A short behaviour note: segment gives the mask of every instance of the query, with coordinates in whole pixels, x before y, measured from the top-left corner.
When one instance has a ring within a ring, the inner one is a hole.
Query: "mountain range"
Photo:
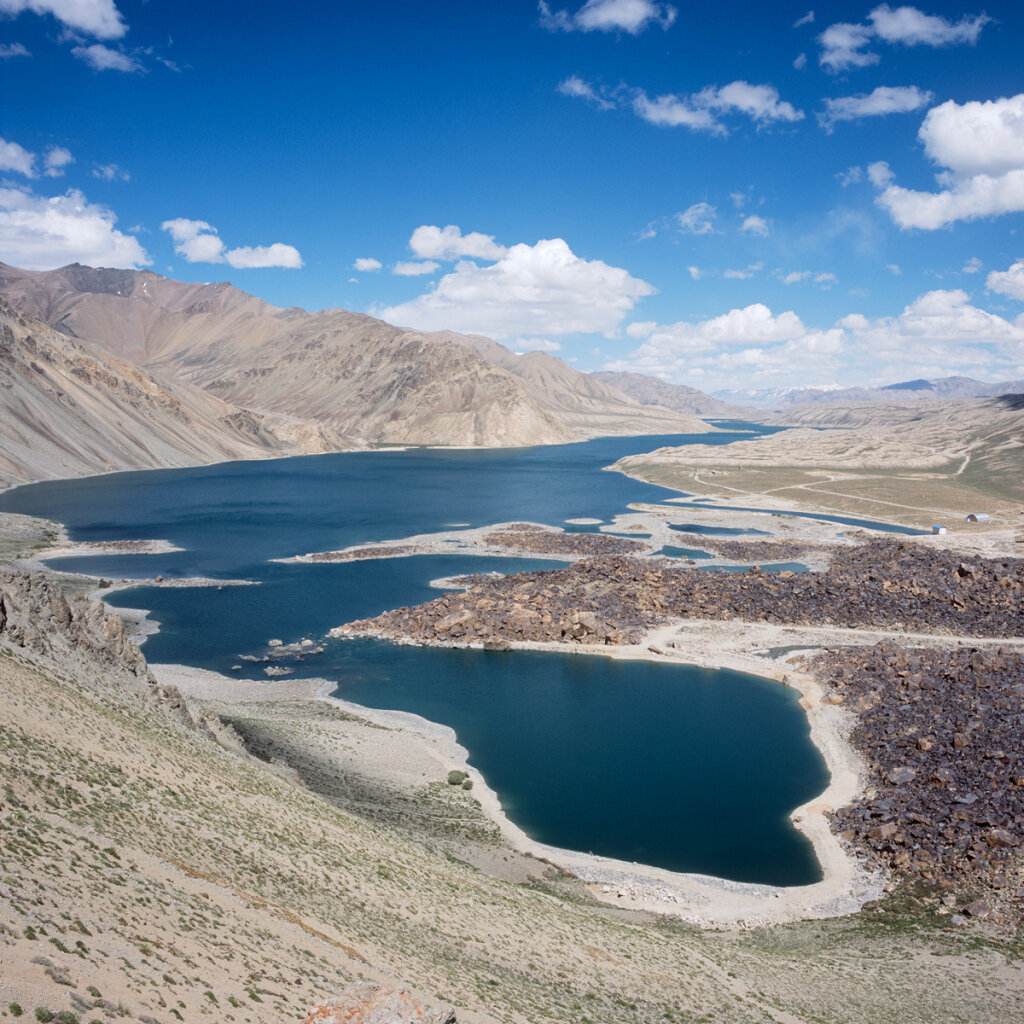
[[[1024,380],[1019,379],[988,383],[964,376],[952,376],[933,380],[919,379],[872,387],[844,387],[833,385],[810,389],[790,388],[751,390],[729,390],[715,392],[715,397],[730,402],[736,402],[763,409],[780,410],[808,404],[829,403],[922,401],[938,399],[983,398],[1024,392]]]
[[[76,264],[51,271],[26,271],[0,264],[0,295],[22,319],[18,331],[44,336],[30,321],[52,328],[45,344],[58,347],[61,336],[102,362],[111,357],[167,387],[191,386],[190,402],[198,391],[223,403],[214,418],[246,413],[265,432],[257,443],[292,445],[297,424],[306,424],[309,447],[353,447],[371,443],[494,446],[564,443],[595,436],[705,432],[711,428],[693,415],[643,403],[545,353],[515,354],[490,339],[447,332],[424,333],[394,326],[369,316],[338,309],[315,312],[277,308],[224,282],[213,284],[180,283],[151,272],[91,268]]]

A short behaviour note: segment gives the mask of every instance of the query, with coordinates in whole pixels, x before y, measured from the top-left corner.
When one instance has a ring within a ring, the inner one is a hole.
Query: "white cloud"
[[[754,272],[751,268],[745,269],[730,269],[723,271],[723,277],[727,279],[740,280],[746,280],[754,277]]]
[[[304,265],[299,251],[293,246],[277,242],[268,246],[240,247],[229,250],[223,255],[231,267],[240,269],[261,268],[276,268],[299,269]]]
[[[979,174],[964,180],[954,182],[951,187],[935,193],[911,190],[890,183],[875,201],[887,210],[895,223],[905,229],[914,228],[934,230],[959,221],[995,216],[1007,213],[1024,211],[1024,169],[1018,169],[999,176]]]
[[[928,15],[913,7],[903,6],[894,9],[884,3],[871,11],[868,17],[869,24],[835,23],[818,36],[822,51],[818,61],[828,72],[837,73],[853,68],[867,67],[880,62],[878,54],[866,48],[876,39],[894,45],[914,46],[921,45],[936,47],[976,43],[982,28],[992,20],[987,15],[965,16],[955,23],[940,16]]]
[[[722,135],[728,132],[717,116],[735,113],[744,113],[760,126],[773,122],[794,122],[803,119],[804,113],[781,99],[777,90],[772,86],[738,80],[721,87],[707,86],[699,92],[688,96],[669,94],[650,99],[643,90],[635,90],[632,103],[633,111],[642,119],[655,125],[669,127],[684,126],[696,130],[705,130]]]
[[[120,268],[135,268],[152,263],[149,256],[136,239],[115,229],[116,217],[108,208],[88,202],[81,192],[72,189],[62,196],[46,197],[37,195],[26,189],[0,188],[0,251],[11,264],[30,270],[53,269],[73,262]]]
[[[807,65],[807,57],[806,53],[802,52],[793,60],[793,67],[797,70],[801,70]]]
[[[933,93],[914,86],[898,87],[878,87],[870,93],[825,100],[825,111],[818,115],[819,122],[829,131],[836,122],[858,120],[863,118],[916,111],[933,101]]]
[[[30,178],[36,176],[35,164],[36,156],[22,147],[17,143],[0,138],[0,171],[14,172]]]
[[[558,92],[566,96],[585,99],[593,103],[601,109],[607,110],[616,108],[615,101],[601,94],[587,82],[579,77],[574,75],[560,82],[557,88]]]
[[[859,166],[851,166],[846,171],[836,173],[834,176],[844,189],[852,184],[858,183],[863,180],[864,174],[863,169]]]
[[[972,257],[967,260],[961,269],[961,273],[970,274],[974,274],[980,272],[983,268],[984,265],[981,259],[977,257]]]
[[[869,18],[878,37],[890,43],[898,43],[908,46],[924,45],[935,47],[963,44],[975,45],[983,27],[992,20],[986,15],[964,16],[956,24],[940,16],[927,15],[914,7],[902,6],[894,9],[883,3],[871,12]]]
[[[460,262],[425,294],[410,302],[376,311],[376,315],[392,322],[425,330],[450,329],[502,338],[600,332],[611,336],[639,299],[656,291],[651,285],[601,261],[583,259],[575,255],[563,239],[555,239],[511,246],[493,265],[482,267],[468,260]]]
[[[227,263],[237,269],[245,269],[279,267],[295,269],[304,266],[297,248],[281,243],[274,243],[268,246],[242,247],[227,250],[216,229],[205,221],[177,218],[162,223],[161,228],[171,234],[175,251],[189,262]]]
[[[693,265],[687,267],[688,272],[692,280],[699,280],[703,275],[702,270],[697,266],[691,266]]]
[[[700,202],[690,206],[687,210],[677,214],[675,219],[678,229],[685,234],[701,235],[714,233],[714,222],[716,215],[716,208],[707,202]]]
[[[0,59],[6,59],[18,56],[31,56],[30,52],[23,44],[15,42],[10,44],[0,43]]]
[[[887,264],[885,269],[895,276],[902,276],[902,270],[900,266],[896,264]]]
[[[562,347],[560,343],[546,338],[519,338],[509,342],[509,347],[519,354],[537,351],[550,353],[562,351]]]
[[[556,90],[561,94],[586,100],[605,110],[627,106],[644,121],[662,127],[687,127],[696,131],[705,131],[726,136],[729,130],[720,118],[741,113],[749,117],[760,127],[777,122],[794,122],[803,119],[804,113],[782,99],[775,87],[765,84],[754,84],[739,80],[720,87],[708,86],[696,93],[683,95],[665,94],[651,98],[645,90],[621,86],[614,88],[596,87],[577,76],[571,76],[560,83]]]
[[[817,37],[822,49],[818,63],[829,72],[836,73],[851,68],[872,66],[880,61],[878,55],[866,49],[872,38],[872,29],[867,26],[848,23],[835,23]]]
[[[80,46],[72,48],[72,53],[81,60],[97,71],[115,70],[132,73],[145,71],[143,65],[134,57],[119,50],[115,50],[102,44],[97,43],[87,46]]]
[[[986,281],[986,285],[989,290],[1003,294],[1024,302],[1024,260],[1018,260],[1005,271],[994,271],[989,274]]]
[[[867,174],[870,181],[876,188],[884,188],[891,184],[894,179],[894,174],[886,161],[876,161],[868,165]]]
[[[440,268],[441,264],[436,261],[430,260],[425,261],[400,261],[396,262],[393,268],[392,273],[399,276],[419,276],[431,274]]]
[[[763,218],[756,215],[749,215],[742,223],[741,230],[745,233],[762,237],[767,237],[770,232],[769,223]]]
[[[613,32],[624,31],[635,36],[655,24],[666,30],[675,22],[678,13],[675,7],[652,0],[589,0],[573,15],[564,10],[552,11],[548,4],[542,0],[538,6],[540,14],[539,22],[542,27],[550,31],[594,31]]]
[[[663,325],[651,322],[629,324],[625,334],[642,342],[635,351],[605,368],[638,371],[678,381],[699,376],[711,386],[734,386],[738,376],[769,382],[806,383],[806,370],[811,367],[820,380],[842,378],[848,383],[876,384],[910,376],[942,376],[960,371],[989,377],[1013,376],[1024,359],[1024,313],[1013,322],[973,306],[966,291],[956,290],[927,292],[906,307],[900,315],[871,320],[859,313],[850,313],[829,329],[807,327],[793,311],[776,315],[760,303],[700,322]],[[1024,259],[1006,274],[1019,274],[1022,300],[1024,296]]]
[[[127,31],[127,26],[112,0],[0,0],[0,13],[15,16],[26,11],[41,15],[51,14],[69,28],[97,38],[106,39],[121,38]]]
[[[830,272],[817,272],[805,270],[801,271],[793,271],[785,274],[778,272],[779,280],[786,285],[808,282],[827,287],[837,282],[836,275]]]
[[[353,264],[353,269],[362,272],[375,272],[381,270],[383,265],[378,259],[370,257],[356,258]]]
[[[51,146],[47,151],[43,160],[44,174],[49,177],[59,177],[63,175],[66,166],[74,162],[74,157],[68,149],[58,146]]]
[[[985,173],[994,176],[1024,167],[1024,92],[1011,97],[982,102],[974,101],[960,105],[950,100],[929,111],[918,133],[927,154],[936,164],[950,169],[956,175],[962,177],[978,173]]]
[[[442,229],[434,225],[421,225],[414,230],[409,242],[409,247],[419,259],[431,259],[450,260],[462,257],[474,259],[497,260],[506,253],[507,249],[495,242],[494,237],[475,232],[463,235],[459,227],[451,224]]]
[[[815,20],[815,14],[813,10],[809,10],[806,14],[794,22],[793,27],[795,29],[814,22]]]
[[[91,172],[92,176],[100,180],[108,181],[113,181],[117,180],[126,181],[130,180],[130,173],[114,163],[103,165],[95,165]]]

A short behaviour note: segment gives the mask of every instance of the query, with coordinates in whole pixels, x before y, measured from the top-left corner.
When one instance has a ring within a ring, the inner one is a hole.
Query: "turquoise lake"
[[[793,692],[773,682],[739,673],[575,655],[418,648],[362,639],[324,642],[324,653],[288,663],[296,675],[334,680],[337,695],[364,705],[408,711],[451,726],[513,821],[539,842],[667,868],[772,884],[807,884],[821,877],[811,846],[787,821],[790,810],[823,791],[829,778]],[[51,565],[110,577],[197,576],[258,581],[259,586],[179,589],[136,587],[110,596],[111,605],[148,608],[162,627],[144,646],[148,660],[192,665],[247,678],[263,678],[262,666],[239,660],[239,655],[263,655],[269,638],[319,640],[336,624],[437,597],[429,580],[474,571],[552,568],[559,563],[534,559],[425,556],[334,564],[280,564],[270,559],[441,530],[520,519],[561,525],[570,518],[609,520],[632,502],[660,502],[676,493],[601,470],[622,456],[682,442],[726,444],[750,433],[602,439],[575,445],[509,450],[352,453],[122,474],[36,484],[0,494],[0,510],[48,516],[65,523],[76,541],[164,538],[185,550],[169,554],[65,559]]]

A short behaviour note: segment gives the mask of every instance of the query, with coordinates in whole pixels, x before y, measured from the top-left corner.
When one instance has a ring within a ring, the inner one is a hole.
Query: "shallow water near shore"
[[[260,586],[174,589],[139,587],[110,595],[111,605],[149,608],[162,629],[144,647],[149,660],[185,664],[260,680],[268,663],[239,660],[267,656],[269,638],[323,642],[323,653],[279,662],[297,675],[336,679],[339,696],[368,706],[409,711],[451,726],[515,823],[539,842],[657,866],[772,884],[807,884],[821,877],[810,843],[789,824],[788,812],[824,789],[828,775],[792,691],[757,677],[645,662],[531,652],[499,653],[399,646],[373,640],[322,641],[327,630],[345,621],[436,597],[429,580],[478,571],[510,572],[557,566],[546,560],[439,555],[330,564],[280,564],[267,560],[447,529],[518,519],[561,525],[568,519],[610,519],[633,502],[660,502],[674,493],[600,469],[624,455],[687,442],[721,444],[749,434],[614,439],[551,448],[487,451],[419,451],[346,454],[106,476],[33,485],[0,495],[0,509],[48,516],[66,523],[74,540],[166,539],[184,551],[69,559],[55,567],[110,577],[196,576],[257,581]]]

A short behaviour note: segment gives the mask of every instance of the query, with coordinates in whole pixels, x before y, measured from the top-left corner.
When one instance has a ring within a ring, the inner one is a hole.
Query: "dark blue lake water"
[[[790,810],[824,790],[828,775],[792,691],[754,676],[596,657],[404,647],[371,640],[326,641],[324,653],[291,663],[296,676],[323,676],[337,682],[337,695],[368,706],[409,711],[452,726],[514,821],[540,842],[676,869],[777,884],[805,884],[821,876],[810,845],[787,821]],[[0,494],[0,509],[48,516],[65,523],[76,540],[163,538],[185,549],[177,553],[64,560],[53,565],[112,577],[197,575],[259,581],[258,587],[136,588],[110,596],[112,605],[149,608],[162,629],[145,644],[148,659],[182,663],[262,679],[262,666],[238,660],[241,654],[264,654],[269,638],[321,640],[328,629],[345,621],[436,597],[429,580],[467,572],[554,567],[544,560],[430,556],[330,564],[279,564],[269,559],[446,529],[520,519],[561,525],[572,517],[609,520],[633,501],[661,502],[674,493],[600,470],[624,455],[689,441],[722,445],[737,434],[602,439],[577,445],[499,451],[414,451],[331,455],[42,483]]]

